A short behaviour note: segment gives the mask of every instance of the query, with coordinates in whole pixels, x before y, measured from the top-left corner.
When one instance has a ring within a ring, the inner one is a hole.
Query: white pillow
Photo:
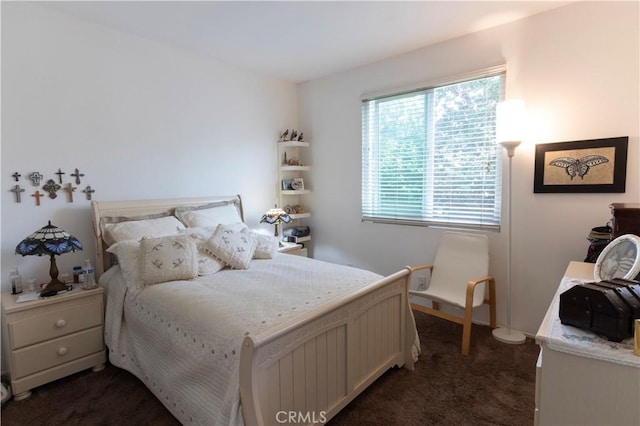
[[[116,256],[117,262],[120,266],[124,278],[129,288],[130,287],[136,288],[140,291],[143,287],[140,277],[140,242],[136,240],[124,240],[111,245],[106,251]]]
[[[246,228],[239,230],[237,225],[232,224],[228,225],[219,225],[210,239],[206,241],[204,248],[212,255],[219,259],[232,268],[239,269],[248,269],[256,247],[257,242],[252,233]]]
[[[143,238],[140,243],[141,263],[141,277],[144,285],[180,280],[189,280],[197,277],[198,273],[198,258],[195,240],[186,234],[153,238]]]
[[[243,222],[238,209],[234,203],[215,203],[205,206],[197,207],[178,207],[175,211],[175,216],[188,227],[214,227],[220,224],[227,224]]]
[[[257,243],[253,258],[258,259],[271,259],[278,250],[279,246],[277,237],[271,235],[267,235],[253,231],[252,233]]]
[[[141,220],[131,220],[114,223],[106,223],[104,226],[105,231],[104,238],[105,242],[109,245],[126,240],[138,240],[143,237],[156,237],[176,234],[181,230],[186,228],[177,218],[171,216]]]
[[[204,276],[209,275],[217,272],[225,268],[225,263],[211,255],[205,250],[204,246],[206,242],[213,234],[215,228],[205,227],[206,228],[199,227],[197,228],[188,228],[181,232],[182,234],[190,236],[195,241],[198,254],[198,276]]]

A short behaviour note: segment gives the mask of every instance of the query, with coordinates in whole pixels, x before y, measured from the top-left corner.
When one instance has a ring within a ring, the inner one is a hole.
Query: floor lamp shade
[[[497,141],[506,151],[508,157],[507,198],[507,221],[508,225],[507,230],[507,276],[506,327],[494,329],[492,333],[496,340],[510,344],[520,344],[525,342],[526,338],[523,333],[511,329],[511,298],[512,276],[511,245],[512,230],[511,227],[512,193],[511,189],[512,173],[512,159],[516,149],[521,143],[523,127],[524,103],[520,100],[511,100],[499,103],[496,112],[496,137]]]

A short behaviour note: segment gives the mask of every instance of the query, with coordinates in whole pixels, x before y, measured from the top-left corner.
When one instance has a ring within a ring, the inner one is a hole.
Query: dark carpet
[[[494,340],[488,327],[473,325],[470,356],[460,355],[462,326],[416,312],[416,321],[421,341],[422,353],[414,371],[403,369],[391,369],[329,422],[330,426],[355,425],[532,425],[534,412],[535,370],[538,348],[531,338],[523,345],[507,345]],[[31,397],[21,401],[9,401],[2,406],[1,419],[2,426],[21,425],[159,425],[179,425],[177,421],[136,377],[121,369],[108,365],[103,371],[95,373],[88,370],[34,389]]]

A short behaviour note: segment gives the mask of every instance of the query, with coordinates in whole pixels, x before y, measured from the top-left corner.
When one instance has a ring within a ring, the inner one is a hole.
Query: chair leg
[[[465,309],[465,313],[463,321],[462,351],[461,349],[461,353],[465,356],[469,354],[471,333],[472,321],[472,314],[473,310],[472,306],[468,306]]]

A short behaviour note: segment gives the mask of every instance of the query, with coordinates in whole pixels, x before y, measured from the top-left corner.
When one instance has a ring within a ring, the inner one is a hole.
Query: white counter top
[[[610,341],[589,331],[562,324],[559,317],[559,298],[560,294],[577,284],[594,281],[593,276],[594,264],[581,262],[570,262],[567,269],[536,336],[536,341],[540,344],[545,343],[548,348],[559,351],[585,357],[608,361],[640,368],[640,357],[633,354],[633,337],[618,343]]]

